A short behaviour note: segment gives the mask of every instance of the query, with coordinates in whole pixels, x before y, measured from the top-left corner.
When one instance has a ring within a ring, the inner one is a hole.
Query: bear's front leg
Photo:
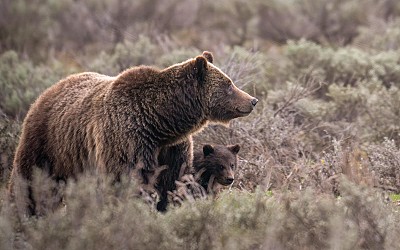
[[[167,196],[167,192],[176,189],[175,181],[179,179],[182,167],[185,167],[185,172],[189,172],[192,167],[193,157],[193,151],[192,138],[190,137],[181,143],[175,145],[163,147],[160,152],[158,156],[158,162],[159,166],[166,165],[168,168],[160,174],[158,179],[157,188],[160,193],[160,200],[156,207],[160,211],[165,211],[167,206],[168,201]]]
[[[152,179],[153,175],[156,173],[156,169],[160,166],[158,163],[158,150],[148,148],[145,150],[143,150],[143,152],[136,160],[137,164],[136,164],[135,168],[140,171],[142,178],[142,183],[145,184],[149,184]]]

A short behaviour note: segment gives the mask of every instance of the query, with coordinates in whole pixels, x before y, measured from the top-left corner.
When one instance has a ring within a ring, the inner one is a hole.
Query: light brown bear
[[[35,214],[35,204],[31,184],[34,166],[47,170],[50,176],[57,180],[73,177],[86,170],[93,170],[114,174],[117,180],[122,175],[128,175],[138,164],[143,165],[141,182],[146,183],[159,165],[169,165],[168,170],[164,171],[159,186],[161,196],[160,211],[166,208],[167,190],[173,190],[182,164],[192,167],[193,156],[191,135],[204,127],[209,121],[226,123],[232,119],[249,115],[252,111],[258,100],[237,88],[229,77],[213,64],[213,57],[211,53],[205,52],[195,58],[171,66],[162,70],[147,66],[139,66],[128,69],[114,77],[88,72],[69,76],[46,90],[31,107],[24,121],[20,141],[16,151],[10,183],[11,197],[19,195],[17,190],[26,193],[28,198],[25,208],[29,214]],[[15,188],[15,180],[20,177],[27,182],[26,188]]]

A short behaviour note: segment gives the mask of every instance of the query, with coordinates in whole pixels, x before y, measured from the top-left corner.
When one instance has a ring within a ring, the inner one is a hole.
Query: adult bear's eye
[[[218,168],[219,170],[223,170],[224,168],[224,166],[223,165],[219,165]]]
[[[234,169],[234,164],[231,164],[231,169]]]

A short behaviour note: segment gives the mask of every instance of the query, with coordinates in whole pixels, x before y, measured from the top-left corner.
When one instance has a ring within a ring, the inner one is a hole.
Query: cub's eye
[[[219,165],[218,168],[219,170],[223,170],[224,168],[224,166],[223,165]]]
[[[231,164],[230,168],[231,166],[231,169],[234,169],[234,164]]]

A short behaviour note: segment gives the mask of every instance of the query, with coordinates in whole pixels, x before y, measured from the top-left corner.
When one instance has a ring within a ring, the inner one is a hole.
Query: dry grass
[[[140,246],[141,249],[216,249],[232,248],[239,249],[296,249],[300,248],[315,249],[337,248],[342,249],[394,249],[396,240],[400,233],[396,226],[399,221],[397,207],[390,203],[385,203],[379,193],[363,185],[357,185],[346,179],[340,179],[340,198],[320,193],[313,188],[291,191],[264,192],[261,188],[251,193],[235,189],[223,192],[215,199],[202,199],[183,203],[181,207],[171,207],[167,213],[162,214],[150,209],[147,203],[137,197],[133,183],[125,180],[116,186],[109,185],[105,177],[88,175],[82,177],[76,182],[69,182],[64,189],[64,199],[62,207],[41,217],[35,218],[22,218],[15,215],[13,205],[3,200],[0,209],[0,248],[5,249],[21,248],[46,249],[112,249],[116,248],[131,249]],[[40,183],[35,186],[39,190],[49,187],[45,176],[38,174],[36,178]],[[41,198],[46,198],[46,192],[38,193]]]

